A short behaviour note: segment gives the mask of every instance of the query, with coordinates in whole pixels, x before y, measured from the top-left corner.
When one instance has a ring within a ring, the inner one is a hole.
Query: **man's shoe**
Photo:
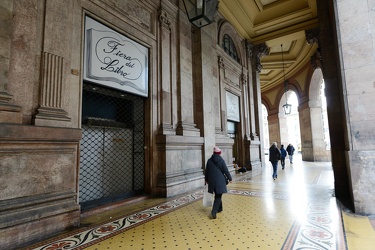
[[[217,218],[215,213],[211,213],[214,220],[215,219]]]

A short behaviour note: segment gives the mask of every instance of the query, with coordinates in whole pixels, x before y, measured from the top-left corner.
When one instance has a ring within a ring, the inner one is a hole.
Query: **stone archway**
[[[327,149],[327,144],[329,140],[327,140],[325,130],[328,126],[323,122],[327,123],[326,114],[326,106],[322,105],[322,95],[323,75],[321,69],[316,69],[313,73],[309,85],[308,102],[301,106],[300,111],[301,131],[302,153],[302,159],[305,161],[330,161],[331,159],[330,150]]]
[[[312,131],[312,143],[313,149],[314,161],[330,161],[331,159],[329,143],[329,131],[328,134],[328,139],[327,136],[328,124],[327,113],[327,109],[325,101],[324,90],[324,81],[322,72],[320,69],[316,69],[313,74],[311,79],[309,91],[309,103],[310,115]]]

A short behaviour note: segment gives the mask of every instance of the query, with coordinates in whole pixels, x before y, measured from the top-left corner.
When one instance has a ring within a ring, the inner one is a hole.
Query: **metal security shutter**
[[[136,195],[144,192],[144,155],[143,151],[144,141],[144,99],[140,97],[103,87],[87,83],[84,83],[83,92],[82,115],[82,135],[80,157],[79,188],[79,200],[82,207],[84,209],[119,200]]]

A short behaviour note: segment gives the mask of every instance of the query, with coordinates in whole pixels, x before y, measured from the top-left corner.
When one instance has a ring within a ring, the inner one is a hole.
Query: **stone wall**
[[[0,3],[3,24],[0,28],[3,47],[1,53],[0,76],[0,163],[1,179],[0,248],[19,247],[45,238],[80,223],[79,182],[82,94],[83,77],[84,21],[86,15],[99,22],[147,47],[149,51],[149,96],[145,100],[144,163],[145,193],[169,198],[204,186],[204,167],[215,145],[222,147],[223,157],[231,169],[234,154],[233,145],[237,142],[240,164],[252,169],[261,167],[261,132],[259,124],[260,88],[259,82],[251,83],[256,75],[251,67],[252,58],[246,47],[247,42],[242,40],[229,24],[225,24],[223,30],[232,36],[241,55],[241,63],[236,62],[224,53],[218,35],[223,20],[199,29],[192,27],[179,1],[82,0],[78,1],[40,0],[23,1],[5,0]],[[236,142],[227,133],[226,91],[236,94],[240,100],[241,114]],[[220,69],[219,57],[226,57],[224,67]]]
[[[375,92],[374,82],[375,76],[375,17],[374,2],[369,2],[364,0],[354,3],[348,0],[336,2],[335,10],[337,14],[336,25],[339,32],[338,38],[340,46],[339,54],[341,59],[341,68],[344,105],[347,109],[345,115],[347,119],[346,128],[345,156],[346,154],[348,172],[351,182],[352,194],[354,201],[354,209],[356,213],[365,214],[375,214],[375,196],[372,191],[375,186],[375,146],[374,142],[375,138],[374,130],[375,116],[374,102]]]
[[[40,239],[69,227],[79,225],[80,217],[80,208],[77,202],[77,175],[78,147],[81,134],[80,129],[38,127],[23,125],[0,124],[0,160],[1,178],[0,187],[2,191],[0,197],[1,212],[0,217],[0,248],[8,249],[36,239]]]

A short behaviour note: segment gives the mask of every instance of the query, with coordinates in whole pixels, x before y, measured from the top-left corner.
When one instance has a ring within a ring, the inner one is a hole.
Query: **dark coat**
[[[281,147],[283,148],[280,148],[281,155],[281,159],[285,159],[287,155],[287,153],[285,149],[286,148]]]
[[[269,150],[269,161],[271,162],[275,162],[279,160],[280,160],[281,154],[280,150],[274,145],[272,145]]]
[[[227,192],[226,181],[224,174],[230,182],[231,180],[232,182],[232,178],[229,172],[226,164],[224,160],[220,155],[214,154],[213,154],[211,158],[207,161],[205,173],[205,180],[208,184],[208,191],[209,193],[222,194]]]
[[[295,150],[295,149],[292,145],[288,145],[286,149],[286,151],[287,151],[289,155],[293,155]]]

